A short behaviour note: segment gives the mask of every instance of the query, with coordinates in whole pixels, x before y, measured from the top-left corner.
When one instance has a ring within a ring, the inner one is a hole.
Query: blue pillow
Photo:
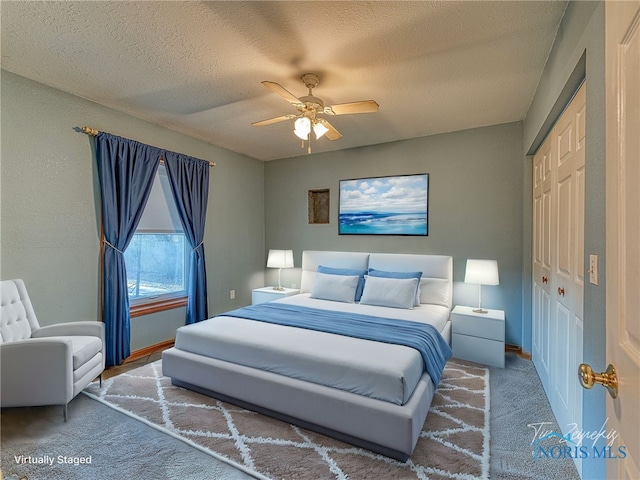
[[[423,272],[392,272],[374,269],[370,268],[368,271],[368,275],[370,276],[386,278],[406,279],[411,278],[416,278],[420,280]]]
[[[317,271],[319,273],[327,274],[331,275],[354,276],[359,276],[355,297],[355,301],[358,302],[360,301],[363,291],[365,282],[364,276],[368,272],[364,270],[328,267],[319,265]]]
[[[400,279],[406,279],[417,278],[418,282],[415,294],[415,306],[420,306],[420,298],[421,294],[420,289],[420,283],[422,275],[422,272],[395,272],[372,269],[371,267],[368,271],[368,276],[373,277],[385,278]]]

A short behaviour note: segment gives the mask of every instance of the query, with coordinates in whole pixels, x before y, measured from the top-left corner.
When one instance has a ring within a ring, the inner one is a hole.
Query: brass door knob
[[[602,384],[608,391],[612,398],[617,398],[618,392],[618,383],[617,374],[615,368],[612,364],[609,364],[607,370],[601,373],[595,373],[590,365],[583,363],[579,365],[578,373],[581,386],[586,389],[590,389],[597,383]]]
[[[558,287],[558,295],[560,295],[564,296],[565,294],[565,289],[562,287]]]
[[[544,283],[548,283],[548,278],[545,276],[542,277],[542,282]]]

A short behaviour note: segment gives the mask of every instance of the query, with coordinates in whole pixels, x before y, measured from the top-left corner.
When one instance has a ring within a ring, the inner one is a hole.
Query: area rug
[[[481,366],[450,359],[446,367],[413,455],[404,463],[230,404],[172,385],[169,378],[162,376],[161,361],[155,362],[104,381],[102,387],[94,383],[84,391],[88,396],[126,412],[216,456],[225,458],[262,478],[292,480],[345,479],[483,479],[489,477],[489,370]]]

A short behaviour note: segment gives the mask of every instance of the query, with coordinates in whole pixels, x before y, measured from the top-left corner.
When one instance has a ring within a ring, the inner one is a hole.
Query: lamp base
[[[279,286],[275,286],[274,285],[273,290],[280,291],[284,291],[285,289],[283,287]]]
[[[479,309],[473,309],[473,312],[476,313],[483,314],[487,314],[488,312],[488,311],[481,308],[477,308]]]

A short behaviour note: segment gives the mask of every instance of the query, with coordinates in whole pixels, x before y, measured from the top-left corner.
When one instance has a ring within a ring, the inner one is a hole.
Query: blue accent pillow
[[[418,283],[416,288],[415,297],[415,306],[420,305],[420,283],[422,275],[422,272],[395,272],[372,269],[371,267],[368,271],[367,275],[373,277],[386,278],[399,279],[403,279],[418,278]]]
[[[354,276],[359,276],[355,297],[355,301],[358,302],[360,301],[363,291],[365,282],[364,276],[367,274],[367,270],[328,267],[319,265],[317,271],[319,273],[327,274],[331,275]]]
[[[372,276],[386,278],[406,279],[411,278],[416,278],[420,280],[422,276],[422,272],[394,272],[372,269],[374,268],[369,268],[367,275]]]

